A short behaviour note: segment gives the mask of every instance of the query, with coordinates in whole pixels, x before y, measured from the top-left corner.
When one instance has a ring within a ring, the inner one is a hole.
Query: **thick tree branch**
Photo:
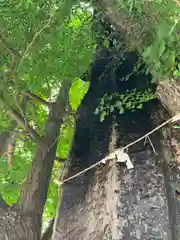
[[[16,144],[16,140],[18,132],[18,131],[15,130],[17,126],[17,123],[14,119],[11,123],[11,127],[6,131],[3,132],[0,136],[0,157],[5,156],[7,156],[8,164],[8,165],[10,168],[12,164],[12,160],[14,152],[14,151]],[[20,107],[22,114],[26,114],[25,113],[27,105],[27,98],[25,97],[24,96],[20,105]]]
[[[118,32],[122,42],[129,50],[132,46],[132,48],[139,51],[142,46],[143,48],[144,44],[144,40],[147,34],[151,33],[150,32],[148,21],[144,22],[144,25],[142,26],[139,25],[138,22],[134,21],[133,20],[130,16],[130,14],[126,9],[122,8],[120,9],[118,4],[116,0],[108,1],[110,0],[96,0],[94,3],[95,7],[96,7],[103,12],[103,16],[110,24],[114,26],[117,32]],[[140,32],[142,33],[140,34],[136,34]]]
[[[102,11],[105,17],[111,25],[112,24],[116,29],[116,30],[120,32],[123,36],[123,38],[127,38],[130,33],[131,36],[131,29],[129,29],[130,25],[130,23],[125,22],[126,18],[122,12],[120,14],[116,1],[102,0],[97,0],[96,2],[95,0],[95,5]],[[128,28],[127,26],[128,23]]]
[[[48,147],[43,153],[37,148],[36,154],[32,163],[32,166],[30,170],[28,175],[27,180],[21,193],[20,200],[20,204],[21,212],[26,214],[27,213],[31,213],[39,215],[39,221],[41,221],[42,214],[44,209],[44,206],[46,201],[47,193],[51,175],[54,162],[56,158],[56,152],[59,135],[61,126],[63,122],[63,117],[59,114],[63,111],[66,111],[68,100],[69,94],[69,90],[71,86],[70,84],[66,84],[61,87],[58,96],[56,100],[52,105],[50,109],[48,120],[45,129],[45,140]]]
[[[5,209],[9,207],[8,205],[4,200],[0,192],[0,207],[1,209]]]
[[[41,240],[50,240],[52,236],[53,232],[53,227],[55,219],[52,219],[50,222],[49,226],[48,227],[42,237]]]
[[[3,106],[7,109],[7,113],[11,118],[11,119],[16,121],[19,126],[29,133],[31,137],[35,140],[37,145],[39,146],[41,150],[43,150],[45,145],[42,139],[36,131],[27,123],[26,119],[25,119],[15,110],[9,106],[5,103],[3,98],[1,97],[0,96],[0,101]]]
[[[35,94],[30,92],[31,91],[27,91],[23,93],[23,95],[28,97],[29,99],[34,100],[38,103],[39,103],[48,107],[52,106],[51,105],[51,103],[43,99]]]

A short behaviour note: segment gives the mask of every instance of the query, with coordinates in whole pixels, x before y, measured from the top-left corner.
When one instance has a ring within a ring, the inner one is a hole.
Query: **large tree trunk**
[[[125,165],[120,166],[114,161],[109,162],[104,166],[100,166],[91,172],[83,175],[74,179],[65,185],[63,189],[63,194],[55,227],[54,240],[67,239],[81,240],[102,239],[130,240],[135,239],[152,239],[156,237],[162,240],[167,240],[171,239],[170,229],[168,227],[168,209],[166,203],[166,198],[164,188],[164,179],[160,162],[154,154],[152,150],[145,149],[142,143],[129,150],[132,161],[135,166],[133,170],[127,170]],[[149,125],[147,116],[140,114],[138,116],[134,114],[120,118],[115,121],[117,125],[113,124],[105,130],[102,126],[97,125],[96,134],[92,140],[89,151],[85,156],[81,156],[82,166],[87,159],[93,161],[102,159],[95,154],[101,150],[101,156],[106,155],[106,151],[111,152],[121,144],[125,145],[139,136],[144,134],[146,130],[149,130],[147,126],[142,127],[144,122]],[[104,131],[104,140],[98,143],[100,131]],[[75,168],[75,163],[72,163],[70,170],[71,174]],[[72,161],[76,160],[74,156]]]
[[[180,238],[180,183],[179,178],[180,180],[180,137],[179,139],[180,133],[180,129],[173,129],[172,124],[171,124],[159,130],[159,136],[161,140],[158,144],[160,146],[160,150],[159,154],[162,164],[162,170],[164,177],[166,197],[167,201],[169,216],[169,223],[171,227],[171,238],[169,239],[175,240],[179,240]],[[176,107],[174,104],[171,109],[167,109],[163,108],[164,103],[159,110],[159,111],[155,113],[155,121],[157,125],[163,119],[167,119],[172,116],[168,113],[176,114]],[[176,125],[179,123],[175,123]],[[167,104],[168,107],[168,101]]]
[[[154,147],[159,154],[157,157],[150,144],[145,147],[142,141],[128,149],[128,153],[134,165],[134,169],[128,171],[125,164],[119,165],[113,160],[109,162],[105,165],[101,165],[69,181],[63,185],[61,198],[55,225],[53,237],[54,240],[75,240],[108,239],[123,240],[144,239],[176,240],[179,238],[174,238],[175,234],[174,225],[169,226],[169,204],[167,205],[167,198],[165,189],[167,180],[164,176],[165,173],[162,168],[162,159],[163,151],[160,142],[160,136],[156,135],[152,140]],[[129,83],[116,84],[115,80],[111,78],[112,75],[108,72],[106,77],[101,81],[95,81],[99,76],[95,76],[96,68],[94,64],[92,75],[94,80],[91,84],[90,88],[79,109],[79,117],[76,122],[76,131],[74,141],[70,155],[71,164],[68,173],[67,178],[100,160],[109,153],[116,149],[129,143],[141,136],[153,128],[151,115],[158,110],[158,105],[156,100],[152,101],[145,105],[142,111],[132,113],[126,112],[122,115],[117,114],[106,118],[101,124],[97,115],[94,115],[94,111],[104,93],[110,93],[114,91],[122,92],[131,87],[141,79],[145,82],[146,76],[138,76],[137,79],[133,76]],[[157,119],[162,122],[165,117],[163,116]],[[103,66],[99,68],[97,63],[97,68],[104,71]]]
[[[143,141],[128,151],[134,165],[134,170],[127,170],[125,166],[120,166],[112,160],[104,166],[99,166],[92,171],[74,179],[64,185],[63,190],[63,194],[60,205],[53,238],[54,240],[65,239],[69,240],[94,239],[111,239],[122,240],[145,239],[178,240],[180,236],[179,224],[180,214],[180,203],[176,192],[180,192],[179,183],[180,175],[177,151],[177,147],[179,137],[177,131],[173,130],[171,126],[168,126],[163,129],[151,139],[158,154],[157,157],[152,149],[144,148]],[[94,134],[90,141],[89,149],[85,149],[85,153],[80,154],[76,147],[82,143],[86,145],[85,138],[77,138],[71,153],[72,161],[69,173],[70,176],[79,171],[86,166],[86,161],[91,162],[98,161],[109,152],[120,146],[125,145],[150,130],[152,121],[146,107],[143,112],[135,114],[125,115],[117,118],[113,121],[109,119],[104,125],[100,124],[91,118],[93,124],[88,126],[89,128],[93,127]],[[158,105],[155,101],[151,107],[151,114],[155,115],[154,124],[159,124],[171,116],[163,110],[162,105]],[[81,108],[83,116],[83,110],[89,113],[86,106]],[[83,136],[83,129],[76,128],[76,131],[80,130]],[[81,163],[81,167],[77,169],[77,158],[79,165]],[[174,142],[172,147],[172,139],[178,140]],[[84,125],[86,120],[82,117]]]
[[[41,224],[43,211],[46,200],[47,193],[52,170],[54,161],[56,157],[56,150],[59,134],[60,129],[63,119],[67,107],[70,84],[66,83],[61,88],[58,96],[56,102],[51,104],[49,116],[45,129],[45,136],[41,138],[42,143],[40,148],[37,143],[36,153],[33,162],[23,189],[21,193],[20,199],[20,203],[8,208],[1,197],[0,201],[2,207],[0,211],[0,240],[15,240],[19,239],[26,240],[39,240],[41,236]]]

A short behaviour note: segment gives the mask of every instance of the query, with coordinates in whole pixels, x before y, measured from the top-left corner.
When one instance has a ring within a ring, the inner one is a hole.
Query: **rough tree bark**
[[[68,102],[68,98],[70,86],[69,82],[65,82],[60,89],[59,94],[55,102],[51,104],[48,120],[45,129],[45,133],[44,137],[39,137],[37,140],[37,147],[35,156],[33,160],[32,165],[23,189],[20,196],[20,202],[10,207],[6,206],[4,201],[1,197],[0,222],[0,239],[3,240],[7,239],[10,240],[20,239],[25,240],[39,240],[41,236],[41,220],[46,198],[53,165],[53,163],[56,157],[56,150],[59,133],[60,129],[63,119],[64,114],[66,114],[66,109]],[[36,139],[37,133],[32,136]],[[34,134],[35,130],[31,130],[31,133]],[[41,147],[39,147],[39,142],[41,142]]]
[[[173,133],[171,126],[168,126],[153,137],[152,141],[159,155],[156,157],[153,151],[143,147],[143,143],[136,145],[131,149],[129,149],[130,156],[135,167],[130,172],[123,166],[118,166],[115,162],[111,161],[104,166],[100,166],[64,184],[53,235],[53,240],[77,240],[105,239],[126,240],[143,239],[176,240],[180,239],[180,227],[178,223],[180,218],[180,205],[177,195],[180,194],[179,182],[180,176],[177,150],[180,143],[179,135]],[[89,96],[90,106],[88,106],[88,95],[95,97],[91,93],[93,87],[89,89],[89,93],[86,96],[79,111],[80,118],[77,121],[75,139],[70,156],[71,163],[67,177],[71,176],[102,158],[116,148],[125,145],[144,133],[153,128],[152,120],[150,114],[154,116],[156,126],[161,123],[166,119],[179,113],[180,105],[180,94],[178,82],[160,83],[156,93],[161,104],[159,105],[155,100],[150,108],[147,107],[144,113],[139,114],[124,115],[124,117],[116,117],[115,123],[110,117],[99,126],[98,119],[93,115],[94,111],[93,105],[97,105],[101,96],[96,96],[97,100],[92,102]],[[120,34],[126,34],[127,44],[133,33],[130,23],[124,21],[117,8],[112,8],[111,1],[99,0],[94,3],[99,4],[109,22],[113,25]],[[100,90],[95,86],[95,92],[108,92],[111,87],[105,84]],[[84,139],[84,136],[88,136],[88,139]],[[163,105],[169,114],[162,107]],[[172,143],[173,135],[175,140]],[[176,144],[176,151],[173,150]]]
[[[134,169],[129,171],[124,165],[119,166],[115,161],[111,161],[104,166],[100,166],[64,184],[62,191],[62,195],[54,228],[53,239],[58,240],[105,239],[125,240],[142,239],[154,239],[155,237],[162,240],[167,240],[171,239],[171,234],[168,225],[168,209],[166,203],[166,197],[164,189],[164,178],[161,167],[161,163],[150,147],[144,147],[144,143],[142,142],[127,150],[130,156],[134,165]],[[152,110],[156,109],[157,102],[153,101],[147,104],[141,112],[131,113],[127,112],[121,116],[118,113],[113,116],[107,117],[101,124],[98,116],[94,115],[94,111],[104,93],[121,92],[126,91],[127,87],[131,88],[141,77],[137,75],[137,81],[134,75],[128,84],[120,83],[112,78],[111,69],[105,72],[108,74],[100,81],[98,81],[100,72],[95,77],[96,68],[94,65],[92,74],[93,80],[79,110],[79,117],[76,122],[76,131],[74,141],[70,155],[71,162],[67,176],[68,177],[82,170],[95,162],[100,160],[109,153],[141,136],[152,128],[150,115],[151,116]],[[107,65],[106,66],[96,67],[103,72]],[[144,83],[146,77],[142,76],[143,81]],[[155,144],[158,139],[152,141]],[[127,64],[132,61],[126,61]]]
[[[156,94],[162,105],[168,111],[171,116],[174,116],[180,112],[180,83],[177,81],[172,81],[170,82],[160,82],[160,83],[157,89],[157,93]]]

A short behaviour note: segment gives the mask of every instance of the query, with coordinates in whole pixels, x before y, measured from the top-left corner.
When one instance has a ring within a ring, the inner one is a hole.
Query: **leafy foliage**
[[[23,53],[22,57],[17,61],[15,69],[16,76],[14,76],[17,81],[13,83],[13,87],[18,91],[26,89],[40,93],[47,97],[49,97],[52,91],[52,86],[56,87],[57,84],[64,79],[71,79],[75,76],[80,76],[85,70],[89,63],[92,56],[94,45],[91,30],[91,22],[92,18],[90,13],[84,12],[78,8],[74,10],[71,16],[64,18],[64,14],[67,13],[68,5],[65,13],[62,14],[65,3],[53,4],[47,3],[43,1],[40,5],[37,3],[29,1],[25,4],[26,0],[19,4],[13,1],[13,3],[6,1],[1,11],[2,20],[3,38],[7,39],[8,45],[16,49],[18,56],[22,51]],[[3,52],[2,59],[3,64],[1,68],[5,71],[2,71],[4,81],[0,83],[2,86],[7,83],[12,84],[3,74],[10,69],[11,59],[7,53],[6,47]],[[52,9],[56,9],[55,13],[51,14]],[[13,4],[10,8],[10,4]]]
[[[105,94],[103,98],[101,100],[98,108],[96,108],[95,113],[96,114],[100,115],[100,120],[101,122],[104,121],[105,117],[109,115],[115,111],[117,111],[120,113],[118,114],[123,114],[125,110],[126,109],[132,111],[138,110],[142,109],[143,105],[143,103],[148,101],[154,98],[154,94],[152,93],[150,89],[145,90],[144,92],[136,91],[136,89],[135,89],[131,91],[127,91],[127,92],[123,94],[115,93],[109,96],[108,94]]]
[[[59,173],[59,169],[61,168],[63,164],[61,163],[55,162],[51,178],[51,182],[49,187],[47,200],[46,202],[45,209],[43,214],[43,218],[44,224],[49,220],[47,219],[53,218],[55,217],[56,209],[59,199],[59,194],[57,185],[53,181],[58,178]],[[67,159],[68,155],[71,145],[74,133],[74,120],[75,120],[73,116],[69,116],[64,122],[64,123],[61,128],[60,133],[57,149],[57,154],[60,158]],[[80,78],[76,78],[73,83],[69,93],[70,97],[70,103],[73,110],[76,111],[88,89],[89,85],[89,83],[83,82]]]
[[[62,82],[67,81],[72,83],[70,93],[70,104],[73,110],[72,114],[64,119],[63,125],[61,129],[57,150],[57,157],[66,158],[70,147],[74,131],[74,114],[88,88],[88,84],[81,81],[79,77],[85,72],[92,60],[96,47],[93,34],[91,30],[92,22],[92,14],[78,5],[71,6],[77,1],[44,1],[22,0],[23,1],[10,0],[1,2],[1,8],[0,13],[1,21],[0,25],[1,31],[1,44],[0,48],[1,54],[0,93],[8,104],[15,109],[21,112],[20,105],[23,92],[30,91],[34,93],[38,96],[48,101],[53,101]],[[0,157],[0,190],[7,203],[11,205],[17,201],[35,153],[35,143],[24,134],[20,133],[17,135],[15,152],[13,157],[12,168],[8,168],[7,160],[5,156]],[[29,101],[25,115],[28,122],[41,136],[44,134],[44,128],[49,112],[48,108],[35,101]],[[54,180],[63,164],[55,163],[53,171],[44,213],[44,221],[54,216],[58,198],[58,187],[55,185]],[[0,105],[0,134],[11,126],[12,120],[8,117],[6,107]],[[16,130],[21,130],[18,126]]]
[[[180,77],[180,63],[179,63],[177,68],[174,72],[173,74],[174,74],[175,79],[179,79]]]
[[[26,141],[22,141],[22,139],[17,139],[17,144],[13,158],[13,163],[11,168],[8,167],[7,159],[3,156],[0,160],[1,165],[0,166],[0,176],[1,180],[0,185],[0,190],[6,201],[9,205],[11,205],[17,201],[19,197],[20,191],[23,185],[27,175],[29,168],[31,164],[33,153],[35,146],[31,141],[26,138]]]
[[[122,20],[126,23],[125,27],[129,36],[128,40],[129,40],[128,44],[130,49],[136,49],[142,54],[143,58],[146,62],[152,73],[156,79],[158,78],[162,80],[166,79],[170,79],[174,77],[173,74],[176,68],[178,59],[180,58],[180,33],[179,35],[180,27],[180,5],[178,1],[167,1],[158,0],[149,2],[149,1],[132,0],[128,1],[120,0],[115,0],[119,7],[119,12],[122,16]]]
[[[76,78],[71,87],[70,94],[70,103],[73,110],[76,111],[78,106],[80,105],[82,99],[87,91],[89,87],[89,82],[83,82],[81,79],[77,78]]]

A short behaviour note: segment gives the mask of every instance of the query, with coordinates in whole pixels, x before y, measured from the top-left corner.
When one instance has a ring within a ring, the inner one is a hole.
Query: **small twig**
[[[48,107],[50,107],[51,104],[53,104],[45,100],[33,93],[29,91],[27,91],[23,93],[23,95],[28,97],[29,99],[34,100],[39,103]]]
[[[31,137],[35,140],[37,144],[40,148],[41,149],[43,150],[45,146],[45,143],[44,142],[37,132],[30,126],[18,112],[9,106],[5,103],[2,97],[0,97],[1,104],[7,109],[7,113],[11,118],[17,122],[17,124],[30,134]]]
[[[27,120],[25,114],[28,102],[28,100],[26,96],[23,96],[22,100],[21,105],[19,104],[15,95],[14,96],[15,101],[17,104],[17,106],[19,110],[21,115],[24,119],[25,124],[27,124]]]
[[[180,15],[179,18],[176,20],[169,33],[169,35],[170,37],[172,33],[179,22],[180,20]]]
[[[151,140],[149,136],[148,135],[145,139],[144,145],[146,143],[147,139],[148,139],[152,148],[154,153],[157,155],[158,155],[158,154],[155,149]]]

